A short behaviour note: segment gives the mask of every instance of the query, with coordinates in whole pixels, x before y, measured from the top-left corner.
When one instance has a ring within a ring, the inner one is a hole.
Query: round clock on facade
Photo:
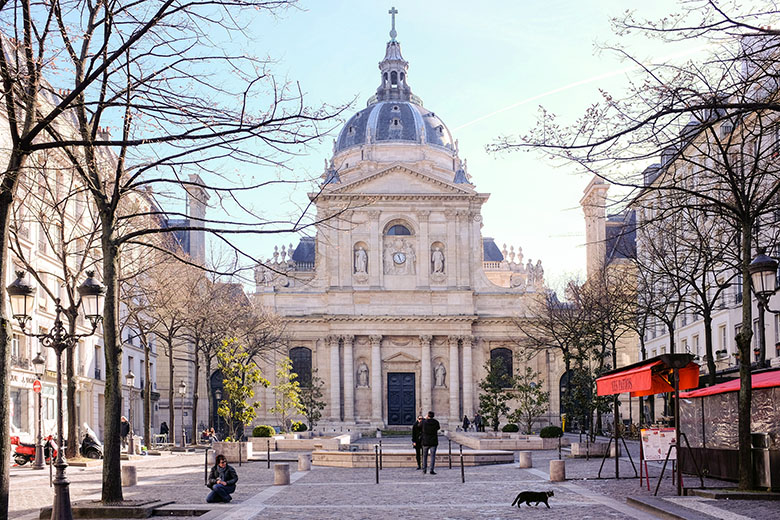
[[[394,263],[398,264],[402,264],[404,263],[406,259],[406,255],[401,252],[397,252],[393,254],[393,259]]]

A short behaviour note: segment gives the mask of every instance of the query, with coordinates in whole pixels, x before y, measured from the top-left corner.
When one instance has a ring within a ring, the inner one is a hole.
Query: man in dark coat
[[[423,417],[421,414],[417,419],[412,428],[412,442],[415,449],[417,465],[417,470],[419,470],[423,467],[421,466],[422,446],[422,427]]]
[[[430,474],[435,476],[435,458],[438,445],[438,432],[440,428],[440,424],[434,417],[434,411],[429,411],[426,419],[422,421],[422,433],[423,455],[423,474],[427,473],[428,465],[428,455],[430,452]]]
[[[127,446],[127,438],[130,432],[130,424],[125,416],[121,416],[120,429],[119,433],[120,433],[121,444],[123,448]]]
[[[234,468],[228,464],[225,456],[221,454],[216,456],[216,464],[211,470],[209,474],[207,486],[212,490],[205,500],[209,503],[220,502],[230,502],[232,499],[231,494],[235,491],[238,478],[237,474]]]

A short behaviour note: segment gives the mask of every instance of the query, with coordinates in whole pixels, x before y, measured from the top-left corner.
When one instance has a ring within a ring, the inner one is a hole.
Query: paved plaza
[[[291,462],[292,482],[291,486],[273,486],[273,469],[268,470],[266,462],[250,462],[236,468],[239,474],[238,487],[231,504],[212,505],[214,512],[200,517],[236,520],[253,518],[296,519],[434,519],[575,518],[579,520],[613,518],[653,519],[657,517],[626,505],[626,497],[653,495],[635,479],[595,479],[601,460],[567,459],[567,482],[549,483],[549,460],[557,457],[557,451],[533,452],[533,469],[520,469],[517,464],[465,468],[466,483],[462,483],[455,445],[453,468],[448,470],[446,438],[437,461],[437,475],[426,475],[412,468],[387,468],[380,471],[380,483],[376,485],[374,468],[327,468],[314,466],[310,472],[296,472],[297,465]],[[204,504],[207,490],[204,484],[204,456],[202,452],[166,455],[134,461],[138,472],[138,486],[125,488],[125,499],[173,500],[182,504]],[[692,497],[676,498],[671,478],[666,478],[658,495],[686,508],[691,514],[690,518],[736,520],[751,519],[766,520],[779,518],[780,502],[711,500]],[[11,470],[11,519],[37,519],[39,508],[52,502],[53,493],[48,484],[48,473],[22,467]],[[101,466],[87,468],[69,468],[72,500],[100,498]],[[523,490],[554,490],[549,506],[511,508],[510,504],[517,493]],[[630,463],[621,459],[621,476],[634,476]],[[384,440],[386,446],[410,446],[409,439]],[[607,460],[602,476],[614,475],[614,460]],[[717,481],[706,481],[707,486],[728,485]],[[661,468],[653,466],[650,475],[658,476]],[[693,487],[695,481],[686,475],[686,482]]]

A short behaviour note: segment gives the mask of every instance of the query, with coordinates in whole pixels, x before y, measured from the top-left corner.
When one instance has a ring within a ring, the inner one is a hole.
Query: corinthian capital
[[[380,346],[382,338],[382,335],[371,335],[369,336],[369,340],[370,342],[372,347],[375,346]]]
[[[433,336],[429,335],[421,335],[419,336],[420,346],[430,346]]]

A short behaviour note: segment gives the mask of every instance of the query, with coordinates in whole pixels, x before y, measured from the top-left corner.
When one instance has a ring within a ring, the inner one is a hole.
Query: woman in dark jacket
[[[211,470],[209,476],[207,486],[212,490],[205,500],[210,503],[217,502],[230,502],[232,499],[231,494],[235,491],[238,478],[237,474],[234,468],[228,464],[225,456],[221,454],[216,457],[216,464]]]
[[[413,445],[415,449],[417,466],[417,470],[421,469],[422,441],[422,424],[423,418],[421,414],[417,419],[417,420],[412,427],[412,439]]]

